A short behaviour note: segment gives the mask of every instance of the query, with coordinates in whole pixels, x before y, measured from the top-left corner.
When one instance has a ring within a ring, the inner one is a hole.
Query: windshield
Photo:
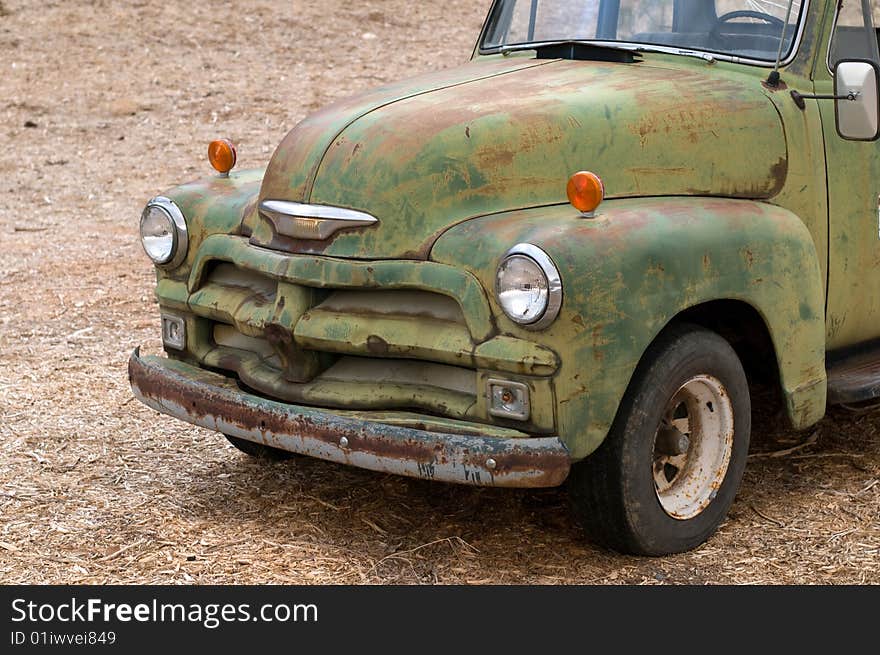
[[[777,59],[784,30],[785,40],[782,50],[783,60],[788,57],[799,29],[803,0],[794,0],[787,27],[785,23],[790,0],[497,0],[489,19],[481,46],[484,51],[498,50],[503,46],[517,46],[557,41],[595,41],[605,43],[623,43],[701,51],[740,58],[772,62]]]

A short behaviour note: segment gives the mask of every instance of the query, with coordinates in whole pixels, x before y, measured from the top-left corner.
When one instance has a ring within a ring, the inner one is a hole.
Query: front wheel
[[[748,453],[751,423],[751,410],[747,379],[739,359],[729,343],[714,332],[690,324],[670,328],[648,349],[624,397],[608,437],[596,452],[573,467],[569,482],[574,511],[590,537],[621,552],[656,556],[682,552],[698,547],[715,532],[725,518],[739,488]]]

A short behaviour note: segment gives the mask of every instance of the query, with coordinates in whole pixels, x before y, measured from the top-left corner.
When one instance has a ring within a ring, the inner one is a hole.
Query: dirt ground
[[[0,583],[880,583],[880,413],[856,415],[838,409],[811,434],[787,433],[773,412],[757,420],[752,457],[741,494],[720,533],[697,552],[663,559],[638,559],[611,554],[584,541],[569,517],[564,491],[507,491],[446,486],[366,472],[308,459],[279,464],[254,463],[218,435],[158,415],[132,399],[124,371],[128,355],[139,343],[158,351],[159,320],[152,296],[153,272],[137,241],[137,219],[145,201],[168,186],[209,173],[205,154],[207,141],[226,134],[238,142],[242,167],[264,165],[278,141],[301,117],[334,98],[423,70],[445,67],[467,59],[489,2],[414,3],[403,0],[217,3],[206,0],[139,2],[0,0],[0,364]]]

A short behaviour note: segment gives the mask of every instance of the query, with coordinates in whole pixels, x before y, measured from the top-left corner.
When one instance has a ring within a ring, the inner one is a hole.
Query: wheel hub
[[[653,451],[653,479],[658,500],[666,513],[675,519],[686,520],[697,516],[712,502],[725,478],[733,449],[734,425],[733,406],[725,387],[717,378],[701,374],[686,381],[670,399],[655,437]]]

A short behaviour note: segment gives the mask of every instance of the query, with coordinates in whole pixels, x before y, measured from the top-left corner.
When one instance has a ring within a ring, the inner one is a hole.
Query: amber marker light
[[[228,139],[218,139],[210,143],[208,147],[208,155],[209,161],[213,168],[219,172],[222,176],[227,176],[236,164],[237,154],[234,144]]]
[[[597,174],[587,171],[580,171],[572,175],[567,184],[567,195],[570,203],[586,217],[593,217],[596,210],[605,198],[604,184]]]

